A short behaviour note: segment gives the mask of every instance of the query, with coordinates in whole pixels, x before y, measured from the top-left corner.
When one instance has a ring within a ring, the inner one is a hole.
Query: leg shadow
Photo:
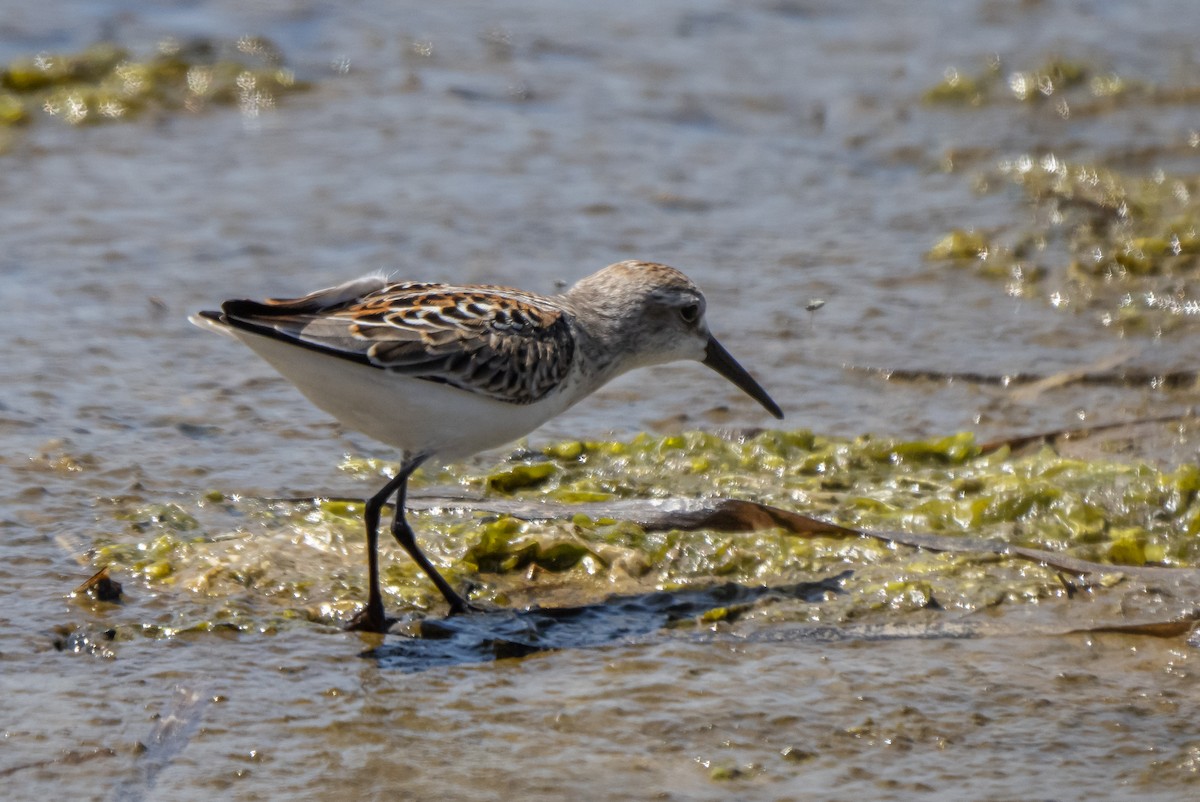
[[[774,587],[747,587],[732,583],[700,589],[609,597],[604,602],[576,607],[500,611],[422,620],[419,636],[394,639],[359,655],[377,661],[381,668],[418,672],[434,668],[522,657],[538,652],[590,648],[646,637],[677,621],[694,618],[716,608],[749,604],[767,596],[816,602],[830,593],[841,593],[842,582],[853,573],[849,571],[822,580]]]

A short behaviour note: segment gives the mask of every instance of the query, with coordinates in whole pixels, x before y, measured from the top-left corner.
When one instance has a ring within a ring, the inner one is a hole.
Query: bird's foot
[[[461,597],[454,601],[450,602],[449,616],[495,612],[496,608],[481,606],[467,601]]]
[[[344,630],[365,632],[386,633],[395,619],[387,617],[384,613],[381,604],[378,608],[368,604],[345,625]]]

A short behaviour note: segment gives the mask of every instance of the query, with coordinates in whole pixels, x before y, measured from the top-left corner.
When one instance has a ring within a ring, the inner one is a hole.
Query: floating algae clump
[[[1005,237],[955,230],[940,239],[926,255],[932,260],[975,265],[984,276],[1009,279],[1008,294],[1025,294],[1030,284],[1051,272],[1050,263],[1062,281],[1047,298],[1058,307],[1094,313],[1103,325],[1121,331],[1161,331],[1200,320],[1200,299],[1191,288],[1200,274],[1200,175],[1169,175],[1161,170],[1149,176],[1128,176],[1096,165],[1068,163],[1049,154],[1041,156],[1027,155],[1001,163],[992,177],[1019,187],[1035,210],[1033,226],[1013,231]]]
[[[943,80],[926,91],[922,97],[925,102],[935,104],[980,106],[984,103],[1007,99],[1031,103],[1038,102],[1086,85],[1094,70],[1085,64],[1054,57],[1036,68],[1005,73],[999,60],[994,58],[989,61],[985,70],[978,75],[970,76],[960,73],[957,68],[951,67],[945,70]],[[1096,87],[1108,87],[1108,94],[1112,91],[1109,84],[1096,83],[1093,90],[1098,97],[1102,90]]]
[[[31,58],[20,58],[10,62],[0,75],[0,85],[11,92],[27,94],[53,87],[80,84],[95,84],[100,82],[120,64],[128,60],[128,52],[113,43],[99,43],[77,54],[63,55],[40,54]]]
[[[245,115],[254,115],[273,105],[280,96],[306,87],[284,64],[277,47],[261,37],[244,37],[233,42],[194,40],[184,43],[172,40],[162,42],[153,56],[138,60],[128,50],[111,43],[100,43],[74,54],[44,53],[14,60],[0,70],[0,126],[25,123],[42,114],[75,125],[101,123],[130,119],[149,110],[197,112],[211,105],[237,105]]]
[[[1052,152],[1056,145],[1049,141],[1036,151],[1007,159],[976,177],[980,189],[1019,186],[1034,214],[1018,211],[1018,223],[983,232],[961,224],[936,241],[926,255],[930,260],[972,267],[982,275],[1004,281],[1004,291],[1011,296],[1043,296],[1055,309],[1092,315],[1117,334],[1160,334],[1200,322],[1200,298],[1192,289],[1200,269],[1200,175],[1172,174],[1162,167],[1146,174],[1126,173],[1099,162],[1075,162]],[[1022,104],[1021,114],[1033,117],[1051,115],[1074,126],[1090,116],[1101,126],[1116,112],[1152,115],[1156,106],[1183,106],[1179,116],[1200,103],[1200,84],[1160,86],[1124,77],[1086,63],[1053,57],[1034,69],[1007,71],[996,58],[977,76],[966,76],[952,68],[924,96],[929,106],[974,108],[1007,102]],[[1185,163],[1171,157],[1182,145],[1154,150],[1167,163]],[[1079,142],[1067,137],[1059,146],[1064,152],[1076,152]],[[1193,131],[1188,137],[1187,161],[1198,140]],[[1129,164],[1127,145],[1115,154]],[[1040,288],[1046,277],[1054,277],[1052,287]],[[1068,132],[1065,124],[1046,130]]]
[[[943,74],[943,79],[925,91],[921,99],[929,105],[976,107],[991,103],[1016,102],[1035,108],[1045,104],[1061,116],[1098,114],[1113,110],[1119,103],[1176,104],[1200,101],[1200,85],[1162,86],[1125,77],[1092,64],[1053,56],[1040,65],[1027,69],[1007,70],[999,58],[990,57],[983,69],[973,75],[965,74],[955,67],[948,67]]]
[[[985,452],[967,432],[919,442],[865,437],[842,441],[802,431],[765,431],[744,437],[691,432],[663,437],[643,435],[626,442],[571,442],[517,452],[494,470],[457,468],[449,472],[468,490],[458,499],[420,477],[413,486],[409,519],[429,557],[457,587],[471,587],[474,600],[509,606],[595,605],[612,595],[679,593],[726,584],[745,589],[777,588],[774,602],[735,601],[736,615],[720,599],[690,620],[697,626],[732,626],[747,621],[842,623],[1034,601],[1067,593],[1058,567],[1002,554],[1003,546],[1041,549],[1052,555],[1110,565],[1117,577],[1125,566],[1189,567],[1200,563],[1200,468],[1190,465],[1164,471],[1142,465],[1062,458],[1050,448],[1015,456],[1004,447]],[[96,568],[105,565],[124,583],[131,602],[114,615],[138,616],[140,597],[184,595],[155,620],[156,631],[201,631],[218,621],[260,631],[299,621],[335,623],[351,616],[365,597],[361,506],[343,500],[265,501],[215,493],[171,505],[132,500],[114,502],[90,553]],[[960,552],[917,549],[898,540],[829,529],[806,532],[780,525],[707,527],[669,516],[684,500],[713,506],[725,499],[741,499],[871,532],[924,535],[967,544]],[[438,593],[390,537],[380,539],[384,592],[395,609],[440,610]],[[667,511],[666,524],[621,519],[621,504],[633,501],[643,509]],[[383,465],[350,460],[348,470],[362,473],[364,495],[372,492]],[[802,598],[788,595],[788,588],[816,582],[831,583]],[[605,494],[605,499],[580,508],[577,493]],[[497,475],[522,479],[496,486]]]

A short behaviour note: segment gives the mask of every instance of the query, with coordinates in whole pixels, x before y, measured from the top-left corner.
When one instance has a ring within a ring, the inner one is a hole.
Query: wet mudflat
[[[790,639],[778,642],[657,638],[649,643],[547,653],[528,658],[409,674],[333,654],[332,641],[352,651],[355,644],[326,631],[315,649],[312,637],[291,634],[226,648],[254,649],[254,659],[224,660],[216,647],[178,641],[144,650],[127,650],[107,671],[109,684],[136,686],[144,696],[134,723],[127,703],[96,694],[93,669],[77,661],[58,671],[55,710],[38,725],[59,733],[56,763],[15,773],[26,788],[69,782],[102,799],[94,785],[126,782],[129,799],[163,748],[153,740],[158,715],[189,714],[173,691],[181,672],[209,677],[195,692],[212,696],[184,749],[164,760],[148,797],[193,798],[215,793],[250,799],[333,798],[349,793],[379,799],[398,789],[407,798],[561,798],[564,788],[584,787],[601,799],[647,798],[726,799],[732,796],[779,799],[830,798],[1008,798],[1021,782],[1053,790],[1058,799],[1134,794],[1160,799],[1187,799],[1198,745],[1191,723],[1196,713],[1187,648],[1161,640],[1111,636],[1016,636],[981,639]],[[130,748],[135,740],[149,745],[141,754]],[[34,729],[13,727],[10,739]]]
[[[1196,613],[1197,444],[1193,419],[1197,236],[1195,12],[1184,2],[1126,8],[1063,2],[935,4],[609,4],[595,8],[319,4],[248,10],[219,2],[140,9],[113,1],[10,9],[0,27],[0,62],[22,65],[0,100],[0,294],[6,357],[0,365],[0,581],[7,592],[0,616],[0,774],[7,798],[154,799],[562,799],[995,799],[1194,798],[1200,761],[1190,621]],[[401,277],[508,283],[547,293],[613,260],[656,258],[685,270],[708,292],[712,328],[784,406],[786,429],[762,431],[761,411],[695,365],[630,375],[516,447],[418,476],[414,522],[436,563],[494,613],[445,621],[436,596],[396,550],[384,553],[387,609],[400,619],[387,637],[341,632],[362,597],[364,564],[354,502],[380,485],[394,454],[329,422],[249,354],[189,327],[185,315],[231,296],[291,295],[382,268]],[[849,527],[988,546],[919,550],[896,538],[790,531],[781,518],[651,526],[641,504],[674,513],[733,497]],[[157,73],[129,67],[88,85],[36,85],[58,54],[82,53],[100,41],[184,80],[157,94],[120,94]],[[1140,419],[1155,421],[1080,437],[995,445],[996,438]],[[119,601],[69,593],[105,564],[122,591]],[[1058,564],[1001,552],[1007,546],[1062,555]]]

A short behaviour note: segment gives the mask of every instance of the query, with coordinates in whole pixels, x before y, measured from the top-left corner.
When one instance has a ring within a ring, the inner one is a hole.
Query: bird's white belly
[[[454,459],[508,443],[526,435],[570,406],[567,394],[553,392],[536,403],[522,405],[510,404],[441,383],[410,377],[320,353],[249,332],[234,330],[235,335],[293,383],[312,403],[347,426],[408,453],[431,452],[444,459]]]

